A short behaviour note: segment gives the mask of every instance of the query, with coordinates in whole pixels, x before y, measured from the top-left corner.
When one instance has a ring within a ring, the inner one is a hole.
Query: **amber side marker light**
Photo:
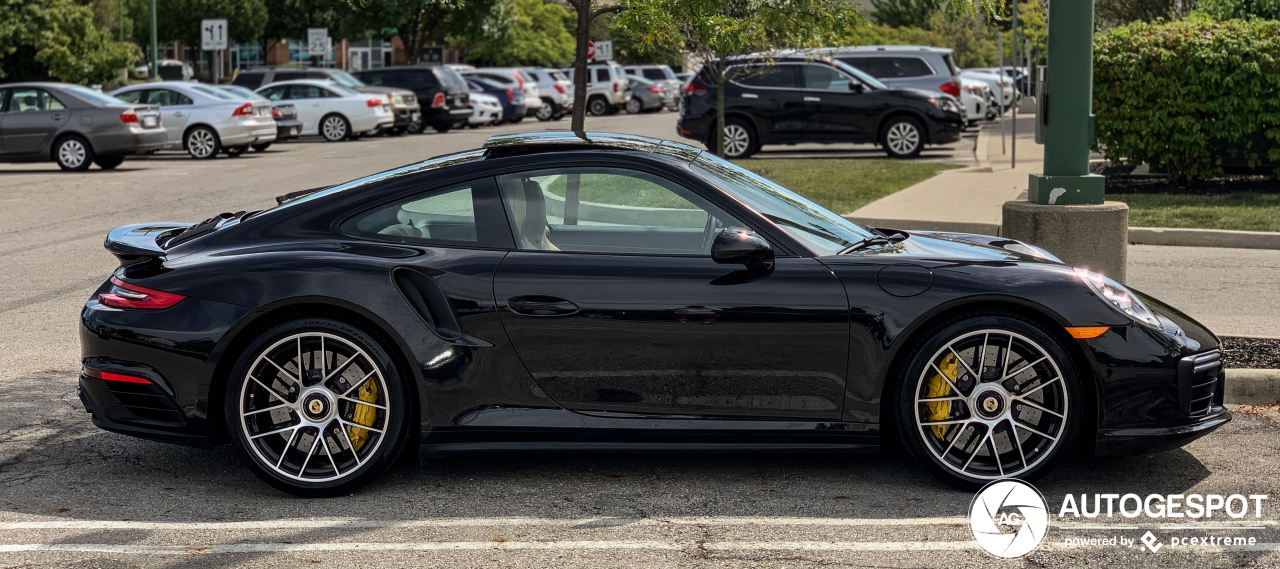
[[[1088,326],[1084,327],[1066,327],[1067,332],[1075,339],[1091,339],[1099,337],[1109,330],[1111,326]]]

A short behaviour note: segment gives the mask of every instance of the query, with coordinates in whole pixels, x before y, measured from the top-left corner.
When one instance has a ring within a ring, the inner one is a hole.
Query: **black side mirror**
[[[711,254],[713,261],[719,264],[738,264],[745,265],[749,271],[755,274],[762,274],[770,272],[774,266],[774,251],[768,242],[752,230],[740,227],[729,227],[720,232],[714,240],[711,249]]]
[[[849,86],[849,91],[856,93],[862,93],[866,90],[863,84],[852,81],[850,81]]]

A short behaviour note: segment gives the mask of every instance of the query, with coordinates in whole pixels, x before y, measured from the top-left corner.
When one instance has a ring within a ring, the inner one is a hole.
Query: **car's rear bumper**
[[[473,109],[470,104],[464,107],[450,107],[430,109],[423,114],[426,124],[433,127],[450,126],[454,124],[465,122],[469,120],[473,113]]]
[[[162,127],[153,129],[121,129],[117,132],[92,135],[90,142],[96,154],[104,156],[111,155],[123,155],[140,154],[161,149],[167,144],[167,133]]]
[[[298,120],[290,120],[286,121],[277,121],[277,135],[276,140],[281,141],[298,137],[301,133],[302,129],[302,122]]]
[[[233,125],[219,129],[218,135],[222,146],[229,147],[246,146],[252,144],[268,143],[276,140],[277,134],[277,126],[274,121],[267,123],[257,121],[240,125]]]

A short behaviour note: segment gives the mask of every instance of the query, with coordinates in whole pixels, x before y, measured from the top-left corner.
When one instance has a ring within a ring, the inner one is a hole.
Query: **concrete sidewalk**
[[[1025,196],[1029,174],[1043,171],[1043,146],[1034,143],[1034,116],[1020,115],[1018,119],[1017,169],[1011,167],[1011,154],[1002,154],[1001,126],[997,124],[986,127],[980,132],[975,151],[976,167],[948,171],[871,203],[845,216],[860,224],[909,230],[937,230],[999,235],[1003,203]],[[1004,125],[1006,132],[1012,132],[1012,118],[1007,116]],[[1006,137],[1005,150],[1012,151],[1012,137]]]

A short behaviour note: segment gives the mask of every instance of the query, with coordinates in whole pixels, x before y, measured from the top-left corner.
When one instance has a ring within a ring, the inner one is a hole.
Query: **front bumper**
[[[929,123],[928,127],[929,131],[928,135],[930,144],[945,144],[958,141],[965,126],[965,120],[957,113],[948,113],[944,112],[942,117],[930,117]]]
[[[413,107],[394,107],[394,114],[395,116],[393,124],[394,128],[404,128],[418,120],[420,120],[421,112],[419,108],[415,106]]]
[[[1225,408],[1218,406],[1209,414],[1195,422],[1175,427],[1155,427],[1103,430],[1098,432],[1095,444],[1095,454],[1104,455],[1131,455],[1153,453],[1176,449],[1212,432],[1230,421],[1232,416]]]

